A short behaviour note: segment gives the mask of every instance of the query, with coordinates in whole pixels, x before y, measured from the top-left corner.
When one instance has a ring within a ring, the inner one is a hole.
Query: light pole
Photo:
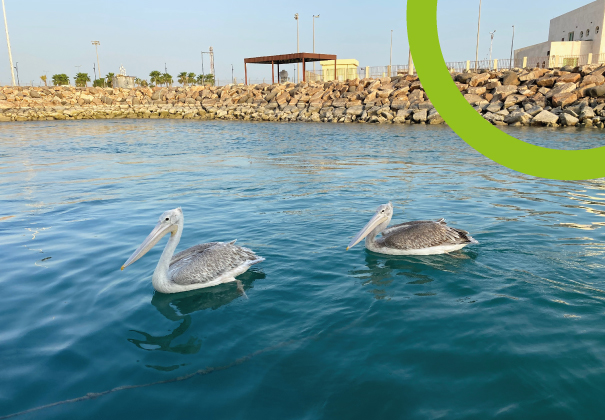
[[[297,53],[299,53],[299,15],[297,12],[294,17],[297,23]],[[300,81],[300,63],[298,63],[297,79],[297,83],[299,79]]]
[[[392,64],[393,40],[393,30],[391,30],[391,34],[390,51],[390,56],[389,69],[389,73],[388,77],[391,77],[392,73]]]
[[[99,58],[98,53],[98,47],[100,44],[100,42],[98,41],[92,41],[92,45],[96,46],[95,47],[97,59],[97,68],[99,71],[99,78],[101,78],[101,74]],[[96,77],[96,72],[95,74],[95,79]]]
[[[492,53],[493,43],[494,35],[496,32],[496,30],[492,31],[494,32],[490,32],[491,37],[490,52],[489,57],[490,63],[492,60]]]
[[[511,49],[510,67],[511,70],[513,67],[513,60],[514,42],[515,31],[515,27],[514,25],[512,26],[513,30],[512,40]]]
[[[9,58],[11,70],[12,81],[12,85],[15,86],[15,76],[13,62],[10,43],[7,21],[4,0],[2,0],[2,6],[3,10],[5,27],[7,40]]]
[[[17,85],[20,86],[19,76],[18,67],[18,62],[16,62],[15,68],[17,76]]]
[[[95,82],[97,80],[96,73],[95,63],[93,63],[93,68],[94,78]]]
[[[318,15],[313,15],[313,53],[315,53],[315,30],[314,32],[315,25],[314,23],[315,19],[320,17],[319,13]],[[315,61],[313,61],[313,72],[315,76]]]
[[[234,71],[233,64],[231,64],[232,70],[232,85],[234,82]]]
[[[476,55],[475,69],[478,70],[478,58],[479,48],[480,32],[481,12],[482,0],[480,0],[479,9],[478,28],[477,36]]]

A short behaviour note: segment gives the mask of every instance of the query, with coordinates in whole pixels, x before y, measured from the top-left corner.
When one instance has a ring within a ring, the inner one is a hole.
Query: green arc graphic
[[[432,103],[443,118],[458,136],[480,153],[499,164],[519,172],[538,177],[561,180],[583,180],[605,177],[605,147],[585,150],[555,150],[529,144],[504,133],[487,121],[477,112],[471,106],[461,94],[453,81],[445,63],[440,46],[437,25],[437,0],[407,0],[407,15],[408,37],[417,72],[422,81],[423,86]]]

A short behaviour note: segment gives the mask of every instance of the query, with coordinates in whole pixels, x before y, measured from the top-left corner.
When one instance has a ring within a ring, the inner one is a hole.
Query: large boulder
[[[559,117],[559,124],[563,126],[574,126],[578,124],[579,123],[579,119],[567,113],[562,113]]]
[[[502,85],[504,86],[499,86],[495,88],[494,94],[504,94],[508,95],[513,94],[518,92],[518,90],[517,86],[511,85]]]
[[[533,118],[532,123],[534,125],[542,126],[543,125],[553,125],[557,123],[559,119],[559,116],[547,111],[543,111]]]
[[[428,117],[428,110],[426,109],[422,109],[424,110],[417,110],[413,115],[413,120],[417,122],[426,122]]]
[[[598,97],[605,96],[605,85],[601,85],[589,89],[584,93],[589,96],[594,98]]]
[[[545,96],[546,98],[550,98],[556,95],[575,91],[577,87],[575,83],[567,83],[558,86],[548,92]]]
[[[479,95],[483,95],[487,90],[485,86],[480,86],[482,87],[470,87],[467,89],[467,93],[470,94]]]
[[[593,84],[597,86],[603,85],[605,82],[605,77],[601,75],[587,75],[589,76],[585,76],[580,85],[580,87],[585,87],[590,85]]]
[[[519,110],[519,111],[512,112],[512,113],[505,117],[504,118],[504,122],[508,124],[513,124],[517,123],[526,124],[532,119],[531,115],[530,115],[523,111]]]
[[[490,79],[490,74],[488,73],[483,73],[481,74],[477,74],[473,76],[472,77],[468,83],[471,87],[475,87],[482,86]]]
[[[552,103],[554,107],[564,107],[573,104],[578,98],[576,93],[572,92],[563,92],[565,93],[560,93],[553,96],[552,99]]]
[[[510,71],[509,72],[505,72],[502,76],[502,85],[506,85],[504,86],[511,85],[518,86],[520,83],[517,73]]]
[[[557,80],[557,77],[550,76],[546,76],[539,79],[538,78],[537,85],[540,87],[546,87],[550,88],[554,86]]]
[[[363,112],[365,107],[357,105],[359,106],[355,106],[347,108],[346,113],[347,115],[351,115],[360,116]]]
[[[561,76],[557,81],[557,83],[577,83],[581,78],[581,74],[579,73],[571,73]]]

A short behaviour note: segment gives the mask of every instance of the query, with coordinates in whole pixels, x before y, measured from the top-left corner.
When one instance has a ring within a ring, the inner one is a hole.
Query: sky
[[[5,0],[13,60],[18,66],[21,85],[41,84],[40,76],[66,72],[72,78],[78,71],[87,72],[93,80],[93,67],[96,63],[95,49],[91,41],[100,40],[99,57],[102,74],[117,73],[122,64],[129,75],[146,79],[152,70],[164,71],[165,65],[173,78],[182,71],[202,73],[201,52],[212,46],[215,52],[215,70],[220,83],[230,82],[232,72],[240,82],[244,77],[243,58],[296,52],[297,32],[294,14],[299,13],[300,52],[313,52],[312,15],[321,15],[315,22],[315,44],[317,53],[335,54],[344,59],[358,59],[361,67],[389,65],[391,29],[393,32],[393,64],[407,64],[406,0],[394,0],[389,2],[309,0],[302,2],[232,0],[219,2],[184,0],[173,2],[154,0],[105,0],[98,2],[75,0]],[[483,0],[479,59],[489,58],[490,32],[496,30],[493,47],[493,58],[504,59],[510,57],[513,24],[515,26],[515,49],[547,41],[550,19],[591,2],[551,0],[545,5],[543,1],[510,0],[506,1]],[[440,0],[438,8],[438,23],[441,45],[446,61],[475,60],[479,0]],[[0,85],[10,84],[10,67],[5,36],[2,32],[0,44]],[[266,65],[248,65],[249,78],[254,81],[271,80],[271,67]],[[209,73],[209,61],[206,55],[203,69]]]

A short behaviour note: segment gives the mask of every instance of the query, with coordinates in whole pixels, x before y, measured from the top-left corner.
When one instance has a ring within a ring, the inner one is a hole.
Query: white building
[[[539,65],[539,67],[558,67],[566,65],[591,64],[605,61],[605,34],[604,30],[605,22],[605,0],[598,0],[572,11],[551,20],[548,41],[543,43],[520,49],[515,51],[515,59],[517,64],[527,58],[527,66],[532,67]]]

